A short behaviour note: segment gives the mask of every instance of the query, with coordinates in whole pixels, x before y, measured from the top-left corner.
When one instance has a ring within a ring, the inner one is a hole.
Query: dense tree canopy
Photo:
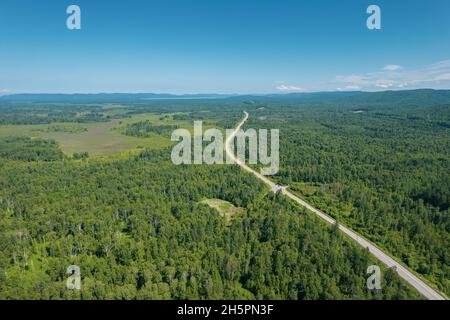
[[[248,127],[280,128],[280,172],[275,179],[335,218],[358,231],[393,254],[412,269],[426,277],[445,292],[450,294],[450,255],[448,249],[450,245],[450,217],[449,213],[450,197],[450,105],[412,105],[408,103],[391,106],[386,102],[371,104],[360,102],[356,105],[351,101],[337,105],[324,104],[313,106],[284,106],[282,110],[267,104],[264,110],[254,110]]]
[[[232,166],[175,166],[167,160],[167,151],[148,151],[133,159],[121,161],[108,161],[33,163],[18,166],[14,161],[2,161],[0,165],[0,246],[0,298],[89,299],[174,299],[268,298],[285,299],[414,298],[418,295],[399,281],[396,275],[388,271],[384,274],[382,291],[374,294],[366,288],[366,270],[369,265],[376,263],[364,249],[357,247],[334,230],[290,203],[280,195],[272,195],[251,176]],[[222,198],[246,209],[244,213],[235,216],[230,225],[212,209],[200,203],[202,198]],[[82,288],[79,292],[65,289],[66,268],[73,263],[81,268]]]
[[[379,262],[332,226],[327,225],[280,194],[273,194],[251,175],[232,165],[172,165],[169,150],[140,149],[126,156],[122,154],[105,158],[90,157],[85,151],[65,157],[55,141],[22,137],[0,137],[0,298],[15,299],[285,299],[397,299],[420,298],[417,293],[398,278],[395,271],[382,268],[382,290],[374,293],[366,288],[367,267]],[[98,103],[78,103],[71,98],[63,103],[23,102],[8,103],[0,99],[0,126],[52,123],[53,133],[72,134],[64,122],[103,122],[151,112],[162,120],[185,121],[203,120],[206,127],[232,128],[242,117],[242,109],[251,113],[247,128],[280,128],[280,172],[272,178],[336,219],[367,237],[446,293],[450,292],[449,222],[450,172],[450,92],[425,90],[405,93],[334,93],[199,100],[120,101],[117,105]],[[125,125],[122,133],[140,137],[167,136],[173,128],[143,121]],[[214,209],[203,204],[204,199],[221,199],[243,209],[228,222]],[[67,268],[70,264],[80,266],[82,282],[80,291],[66,289]]]

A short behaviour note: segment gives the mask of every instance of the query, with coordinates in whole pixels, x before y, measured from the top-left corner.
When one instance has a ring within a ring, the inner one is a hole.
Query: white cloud
[[[305,92],[306,90],[307,89],[295,86],[282,84],[282,85],[277,86],[276,89],[283,92]]]
[[[286,93],[293,92],[341,91],[369,91],[392,90],[418,89],[422,88],[445,89],[450,89],[450,59],[421,67],[413,68],[391,64],[385,66],[380,70],[358,74],[354,73],[343,74],[335,76],[335,78],[325,82],[319,82],[310,84],[307,89],[299,86],[289,85],[282,81],[277,81],[272,84],[280,92]]]
[[[434,70],[439,70],[444,68],[450,68],[450,60],[445,60],[436,63],[430,66],[429,65],[429,69]]]
[[[348,85],[350,86],[340,87],[336,89],[339,91],[356,91],[361,89],[361,87],[356,85]]]
[[[393,64],[389,64],[385,66],[384,66],[383,70],[388,71],[396,71],[402,69],[402,67],[398,65]]]
[[[450,73],[445,73],[447,74],[441,74],[437,76],[436,76],[435,80],[438,81],[446,80],[450,80]]]
[[[382,71],[373,72],[362,74],[339,75],[335,77],[334,83],[340,84],[339,87],[342,91],[345,87],[350,87],[354,86],[364,90],[388,89],[393,90],[408,87],[412,89],[417,88],[450,88],[450,60],[445,60],[422,68],[414,69],[406,69],[396,65],[388,65],[384,67]]]
[[[392,85],[388,84],[375,84],[375,87],[379,88],[383,88],[386,89],[392,87]]]
[[[348,76],[337,76],[336,79],[338,82],[349,83],[361,83],[365,81],[364,77],[356,75],[350,75]]]
[[[1,89],[0,87],[0,95],[3,95],[11,93],[10,92],[10,90],[6,89]]]

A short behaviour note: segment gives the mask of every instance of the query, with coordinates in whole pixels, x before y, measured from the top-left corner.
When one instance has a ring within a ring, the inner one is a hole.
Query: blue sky
[[[0,94],[27,92],[156,92],[185,93],[262,93],[335,90],[375,90],[419,88],[450,88],[450,0],[397,0],[393,1],[371,0],[305,0],[157,0],[110,0],[0,0]],[[71,4],[79,5],[82,13],[82,29],[69,31],[66,27],[66,8]],[[368,30],[366,26],[366,9],[371,4],[380,5],[382,17],[382,30]]]

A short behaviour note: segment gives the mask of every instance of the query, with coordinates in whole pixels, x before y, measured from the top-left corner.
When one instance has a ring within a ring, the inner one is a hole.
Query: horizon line
[[[378,90],[330,90],[308,91],[277,92],[257,93],[219,93],[215,92],[183,93],[157,92],[129,92],[124,91],[122,92],[118,91],[80,92],[13,92],[0,94],[0,97],[5,97],[19,95],[120,95],[118,94],[139,95],[150,94],[155,95],[187,96],[198,96],[202,95],[209,96],[244,96],[249,95],[254,96],[281,95],[301,94],[324,93],[372,93],[393,92],[416,91],[424,90],[437,91],[449,91],[450,88],[441,89],[429,88],[421,88],[407,89],[404,88],[400,89]]]

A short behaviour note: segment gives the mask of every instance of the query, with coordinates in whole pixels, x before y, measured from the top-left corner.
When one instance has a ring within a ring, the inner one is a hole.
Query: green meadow
[[[156,126],[161,125],[177,125],[181,128],[192,130],[193,123],[186,121],[179,121],[173,120],[171,114],[153,114],[148,113],[130,116],[120,119],[114,119],[108,122],[80,123],[58,123],[31,125],[0,125],[0,137],[21,136],[36,137],[55,140],[65,154],[70,155],[76,153],[87,152],[92,156],[106,156],[145,148],[150,149],[161,149],[169,146],[174,143],[170,140],[170,135],[163,135],[153,134],[149,137],[136,137],[124,135],[121,130],[125,125],[147,120]]]
[[[219,199],[206,199],[200,202],[204,204],[205,204],[214,209],[218,212],[221,217],[225,219],[228,225],[231,223],[232,217],[236,214],[244,212],[244,208],[238,207],[236,207],[231,203],[227,201]]]

